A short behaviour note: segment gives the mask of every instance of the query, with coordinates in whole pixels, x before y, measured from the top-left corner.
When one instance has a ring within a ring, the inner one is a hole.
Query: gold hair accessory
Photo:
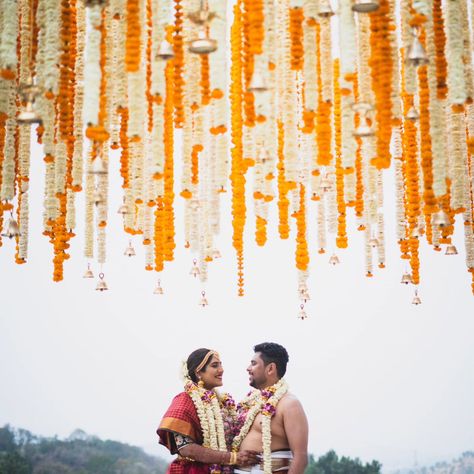
[[[219,355],[216,351],[212,350],[210,350],[205,356],[202,361],[198,366],[195,371],[197,373],[201,371],[205,366],[211,357],[214,355],[218,357],[219,357]]]

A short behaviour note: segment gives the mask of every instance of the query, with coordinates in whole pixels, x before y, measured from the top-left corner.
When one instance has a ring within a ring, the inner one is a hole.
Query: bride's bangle
[[[228,463],[230,465],[236,465],[237,463],[237,452],[232,451],[230,454],[230,459]]]

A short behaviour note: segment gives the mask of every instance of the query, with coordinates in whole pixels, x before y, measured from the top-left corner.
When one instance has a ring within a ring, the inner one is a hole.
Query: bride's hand
[[[244,450],[237,453],[237,465],[244,466],[248,466],[258,464],[260,461],[259,457],[260,453],[253,451]]]

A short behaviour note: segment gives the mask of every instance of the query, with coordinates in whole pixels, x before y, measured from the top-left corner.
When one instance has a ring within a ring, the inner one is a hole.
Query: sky
[[[205,288],[189,274],[193,257],[184,247],[181,197],[176,200],[176,260],[167,266],[161,278],[164,296],[153,295],[157,276],[144,270],[144,251],[137,239],[134,243],[138,256],[129,258],[122,254],[128,242],[116,210],[121,202],[117,155],[111,157],[111,179],[108,260],[103,269],[110,291],[101,293],[94,290],[97,281],[82,278],[87,263],[83,256],[82,195],[78,199],[78,236],[72,240],[71,259],[65,263],[65,280],[59,284],[52,281],[52,249],[41,232],[44,168],[39,146],[33,149],[30,194],[30,244],[28,264],[20,266],[13,263],[14,243],[6,240],[0,251],[0,280],[2,299],[0,314],[0,425],[8,423],[40,435],[66,437],[77,427],[97,436],[141,446],[154,455],[166,457],[165,449],[157,445],[156,428],[172,397],[183,389],[179,366],[191,351],[201,346],[219,350],[224,366],[224,388],[238,400],[249,390],[246,369],[256,343],[273,340],[287,347],[290,357],[286,379],[304,406],[310,425],[309,450],[318,456],[333,448],[340,454],[383,462],[386,473],[397,467],[413,465],[415,457],[420,465],[451,458],[474,448],[474,300],[465,266],[461,224],[456,227],[455,242],[461,254],[449,257],[421,245],[421,306],[412,306],[413,287],[399,284],[404,268],[395,240],[394,187],[392,171],[387,172],[385,186],[387,269],[376,271],[373,279],[365,278],[362,235],[355,231],[355,223],[349,218],[349,248],[338,252],[341,265],[328,265],[329,252],[319,256],[314,238],[316,218],[310,213],[311,276],[309,282],[311,298],[306,307],[308,320],[297,320],[299,306],[294,258],[294,233],[289,241],[280,241],[276,233],[277,223],[274,211],[270,218],[268,244],[259,249],[253,240],[254,223],[250,219],[246,234],[245,297],[236,297],[236,264],[231,242],[230,211],[226,201],[222,214],[223,230],[216,244],[224,257],[212,263]],[[210,304],[204,309],[197,304],[204,288]]]

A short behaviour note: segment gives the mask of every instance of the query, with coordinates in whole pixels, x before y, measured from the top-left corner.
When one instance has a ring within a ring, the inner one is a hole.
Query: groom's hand
[[[248,466],[257,464],[261,461],[259,457],[261,453],[259,453],[255,451],[244,450],[237,453],[237,465],[242,466]]]

